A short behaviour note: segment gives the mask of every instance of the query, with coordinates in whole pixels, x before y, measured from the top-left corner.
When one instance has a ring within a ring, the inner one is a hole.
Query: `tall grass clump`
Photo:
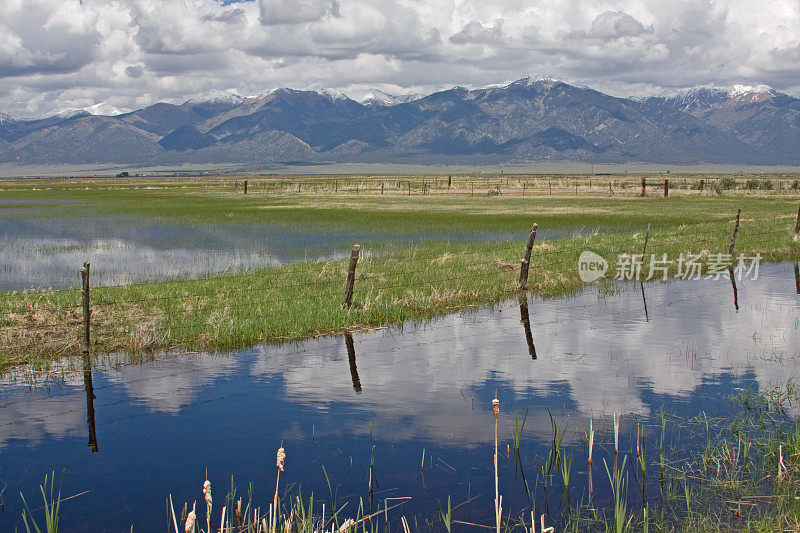
[[[49,476],[45,475],[44,482],[39,488],[42,496],[43,506],[44,529],[41,528],[23,495],[20,493],[24,507],[22,514],[23,523],[27,533],[56,533],[58,529],[62,499],[61,491],[61,487],[63,483],[63,471],[61,476],[57,492],[55,492],[55,472],[53,471]]]

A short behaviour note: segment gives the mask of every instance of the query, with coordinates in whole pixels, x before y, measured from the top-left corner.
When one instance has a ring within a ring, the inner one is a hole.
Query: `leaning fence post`
[[[664,197],[667,198],[669,194],[669,181],[670,180],[666,179],[664,181]]]
[[[354,290],[354,285],[356,268],[360,252],[360,245],[356,244],[353,248],[351,255],[347,278],[344,303],[346,307],[350,307],[352,302],[352,298]]]
[[[527,284],[532,248],[535,240],[538,224],[534,223],[530,231],[528,241],[526,247],[524,259],[521,261],[519,281],[517,286],[518,290],[524,290],[527,288]]]
[[[797,242],[800,237],[800,206],[798,209],[798,213],[796,221],[795,230],[795,234],[794,241]]]
[[[731,243],[729,249],[729,255],[732,255],[734,250],[735,242],[739,227],[741,208],[739,208],[737,214],[734,230],[731,239]]]
[[[83,328],[82,349],[83,353],[88,354],[90,350],[90,319],[91,313],[89,295],[89,284],[90,262],[86,261],[81,271],[82,287],[82,304],[83,314],[82,318]]]

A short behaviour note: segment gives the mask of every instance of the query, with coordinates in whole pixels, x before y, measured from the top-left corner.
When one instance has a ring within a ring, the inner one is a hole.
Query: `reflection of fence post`
[[[82,287],[82,303],[83,315],[82,320],[83,324],[82,353],[89,353],[90,349],[90,317],[91,313],[89,295],[89,284],[90,262],[86,261],[81,271]]]
[[[737,214],[734,230],[731,239],[731,243],[729,249],[729,255],[732,255],[734,250],[735,242],[739,227],[741,208],[739,208]]]
[[[90,449],[91,453],[98,453],[98,447],[95,422],[95,411],[93,402],[96,398],[93,391],[92,373],[90,356],[86,355],[83,362],[85,394],[87,407],[86,409],[88,430],[89,434],[89,440],[87,445]]]
[[[644,197],[646,196],[646,178],[644,177],[642,177],[641,184],[641,190],[642,188],[641,196]]]
[[[796,261],[794,263],[794,272],[796,288],[796,293],[800,295],[800,267]]]
[[[669,181],[670,180],[666,179],[664,181],[664,197],[667,198],[669,194]]]
[[[796,220],[794,241],[797,242],[800,237],[800,206],[798,209],[798,214]]]
[[[355,274],[360,252],[360,245],[356,244],[353,248],[349,265],[346,286],[344,303],[347,308],[351,306],[354,289]]]
[[[346,347],[347,349],[352,382],[355,392],[359,394],[362,392],[362,388],[357,368],[353,337],[349,330],[344,332]]]
[[[528,350],[533,360],[537,359],[534,342],[532,336],[530,322],[527,295],[524,294],[519,297],[519,301],[521,320],[523,327],[527,345],[528,345]]]
[[[538,228],[538,224],[534,223],[530,231],[528,241],[526,247],[524,259],[521,261],[519,281],[517,286],[518,290],[525,290],[527,287],[527,281],[529,272],[530,260],[533,246]]]

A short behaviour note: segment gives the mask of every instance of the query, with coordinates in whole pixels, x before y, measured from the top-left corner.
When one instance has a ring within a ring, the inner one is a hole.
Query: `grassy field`
[[[612,263],[606,277],[614,276],[614,265],[619,253],[643,253],[668,256],[675,275],[679,253],[698,253],[706,263],[718,252],[727,252],[737,210],[743,209],[735,253],[760,254],[767,260],[800,260],[800,245],[793,241],[799,196],[792,187],[794,176],[736,177],[734,186],[713,188],[723,177],[670,176],[671,183],[682,187],[663,199],[663,188],[649,187],[650,196],[639,198],[641,176],[563,177],[452,177],[449,190],[446,177],[431,177],[249,179],[248,195],[243,195],[243,179],[27,180],[0,182],[0,207],[47,206],[51,217],[88,217],[111,214],[171,219],[198,225],[219,222],[286,225],[313,233],[332,228],[401,235],[425,233],[426,241],[389,247],[377,240],[363,243],[365,252],[358,266],[353,307],[342,306],[347,266],[345,261],[310,261],[236,274],[210,275],[204,278],[91,289],[93,350],[97,352],[182,349],[222,349],[336,333],[348,329],[371,328],[425,319],[463,307],[492,303],[514,295],[525,239],[502,242],[457,242],[449,237],[464,230],[525,235],[535,221],[541,230],[567,229],[566,237],[535,244],[529,283],[531,294],[550,297],[581,289],[576,260],[583,250],[591,249]],[[4,366],[80,352],[80,290],[0,292],[0,363]],[[771,188],[747,189],[748,180],[773,182]],[[648,183],[664,179],[664,175],[647,177]],[[612,182],[615,196],[608,196],[608,181]],[[412,182],[412,195],[407,194],[407,182]]]

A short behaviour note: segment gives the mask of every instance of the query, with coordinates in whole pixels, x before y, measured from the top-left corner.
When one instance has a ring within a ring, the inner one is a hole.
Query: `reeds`
[[[496,533],[500,533],[502,518],[502,497],[499,493],[498,453],[498,430],[499,400],[495,398],[492,401],[494,421],[494,470],[495,492],[495,498],[494,502],[495,506]]]
[[[39,487],[43,502],[44,526],[44,532],[49,533],[57,533],[60,519],[60,509],[62,501],[61,491],[61,487],[63,483],[63,471],[59,485],[58,492],[54,495],[55,485],[55,473],[53,470],[49,476],[45,474],[44,483]],[[27,532],[28,533],[42,533],[43,531],[39,526],[34,516],[23,495],[20,493],[24,507],[22,514],[22,520]]]

